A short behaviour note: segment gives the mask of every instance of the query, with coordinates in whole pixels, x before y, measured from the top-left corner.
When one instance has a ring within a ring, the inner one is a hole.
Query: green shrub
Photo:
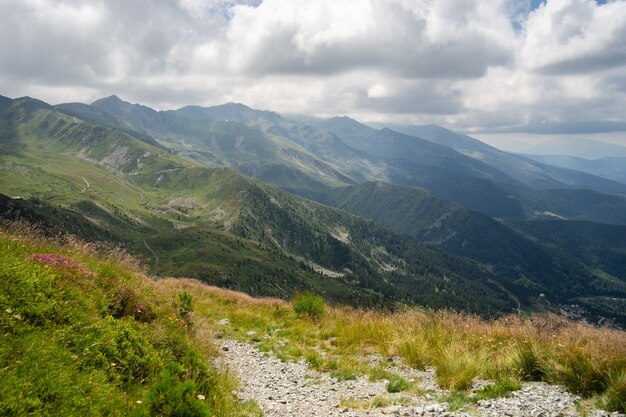
[[[178,294],[178,299],[176,303],[176,311],[178,316],[182,319],[189,324],[191,320],[191,315],[193,311],[193,307],[192,296],[188,292],[184,291],[184,292]]]
[[[166,417],[170,416],[183,417],[208,416],[221,413],[211,408],[219,408],[219,404],[213,402],[226,396],[223,390],[229,388],[216,382],[217,376],[215,372],[210,370],[199,355],[191,350],[183,359],[181,364],[171,362],[158,376],[156,382],[148,395],[148,399],[143,410],[145,415]]]
[[[405,391],[411,387],[410,382],[403,378],[395,375],[392,376],[387,385],[386,388],[389,393],[395,393]]]
[[[120,381],[127,385],[133,383],[144,383],[151,375],[155,375],[162,366],[162,362],[157,352],[151,343],[138,328],[139,324],[129,319],[118,319],[108,316],[102,320],[75,333],[73,342],[76,347],[80,349],[81,363],[84,368],[93,368],[103,370],[108,376],[111,381]]]
[[[469,352],[462,352],[451,349],[438,351],[434,359],[434,363],[436,370],[436,379],[439,386],[445,389],[456,390],[464,390],[469,389],[472,385],[474,377],[478,374],[479,366],[479,359],[475,357]]]
[[[374,382],[380,381],[384,379],[388,381],[386,388],[389,393],[395,393],[407,390],[411,387],[411,383],[405,379],[393,373],[388,371],[381,366],[378,366],[369,370],[369,381]]]
[[[277,303],[278,304],[274,304],[272,315],[276,319],[285,317],[289,311],[287,308],[282,305]]]
[[[296,314],[300,316],[305,316],[313,320],[320,320],[324,316],[326,309],[325,301],[320,297],[307,292],[305,293],[301,293],[295,296],[292,302],[293,308]]]
[[[467,392],[461,391],[454,391],[439,397],[438,401],[448,403],[447,411],[453,412],[461,409],[470,403],[474,402],[472,398],[468,396]]]
[[[188,380],[184,378],[185,371],[179,364],[171,363],[158,375],[157,380],[149,395],[148,403],[149,415],[168,417],[169,416],[184,417],[192,417],[197,416],[201,417],[210,415],[210,411],[208,405],[203,401],[203,397],[198,397],[196,383],[192,380]]]
[[[346,368],[340,368],[330,372],[331,377],[335,378],[339,381],[355,380],[356,379],[358,375],[357,374],[354,370]]]
[[[324,365],[324,360],[322,356],[318,353],[313,351],[310,351],[305,354],[305,358],[307,365],[311,368],[315,370],[322,370],[322,369]]]
[[[521,384],[517,381],[510,379],[503,379],[498,381],[494,384],[487,385],[476,391],[475,396],[476,400],[485,399],[491,399],[505,397],[509,397],[511,392],[519,390],[521,388]]]
[[[155,319],[156,315],[150,305],[141,299],[140,294],[136,291],[127,287],[123,287],[117,289],[112,298],[108,307],[109,314],[116,318],[129,317],[133,317],[135,320],[146,323]]]
[[[369,370],[369,377],[368,377],[370,382],[376,382],[380,381],[384,379],[390,380],[392,375],[394,375],[392,373],[383,368],[383,366],[379,365]]]

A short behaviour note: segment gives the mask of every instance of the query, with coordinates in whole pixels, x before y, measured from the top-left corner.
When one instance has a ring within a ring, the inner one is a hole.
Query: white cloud
[[[559,75],[566,73],[588,73],[618,66],[626,66],[626,2],[618,1],[598,6],[594,0],[551,0],[531,13],[525,24],[524,37],[520,52],[520,63],[525,69]]]
[[[531,13],[529,0],[263,0],[13,0],[0,0],[0,94],[15,96],[27,94],[52,102],[92,99],[111,94],[159,108],[237,101],[261,108],[322,115],[343,114],[379,120],[433,122],[470,130],[513,129],[532,123],[594,120],[626,121],[626,0],[619,0],[600,6],[592,0],[551,0]]]
[[[367,94],[368,98],[378,98],[389,97],[390,95],[389,91],[388,90],[384,85],[379,83],[376,83],[372,85],[367,89]]]
[[[513,32],[506,17],[502,12],[503,6],[500,1],[482,2],[467,2],[458,8],[459,2],[448,0],[393,1],[373,0],[317,0],[266,0],[257,7],[239,5],[233,9],[233,17],[227,33],[232,69],[251,74],[294,73],[331,74],[342,73],[355,69],[373,68],[398,76],[415,78],[428,77],[473,77],[482,75],[490,65],[505,64],[511,56],[510,48]]]

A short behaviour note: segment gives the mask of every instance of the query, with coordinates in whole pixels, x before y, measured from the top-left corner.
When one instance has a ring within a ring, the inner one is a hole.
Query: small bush
[[[521,388],[521,384],[517,381],[510,379],[503,379],[493,384],[487,385],[476,391],[475,396],[476,400],[485,399],[491,399],[505,397],[509,397],[511,392],[519,390]]]
[[[381,366],[377,366],[369,370],[369,381],[372,382],[376,382],[380,381],[384,379],[390,380],[392,375],[394,375],[392,373],[386,370]]]
[[[549,367],[546,371],[546,378],[549,382],[566,386],[570,391],[583,396],[588,397],[593,394],[602,392],[607,384],[608,372],[602,368],[602,363],[598,361],[592,361],[590,354],[581,348],[574,347],[562,353],[556,358],[549,362]]]
[[[113,296],[108,308],[108,312],[115,318],[129,317],[133,317],[135,320],[146,323],[152,321],[156,316],[151,307],[147,302],[141,300],[139,293],[131,288],[124,287],[118,289]]]
[[[185,378],[185,371],[181,365],[173,363],[165,368],[158,376],[155,384],[149,395],[148,404],[148,415],[168,417],[172,416],[199,417],[210,415],[210,409],[204,401],[205,397],[201,394],[196,394],[197,388],[195,381]]]
[[[120,381],[126,385],[143,383],[158,371],[162,365],[159,355],[151,343],[138,328],[139,324],[127,319],[119,320],[109,316],[104,319],[75,333],[73,343],[76,349],[81,356],[81,367],[103,370],[112,382]]]
[[[459,410],[463,408],[467,405],[473,402],[473,399],[468,396],[467,392],[459,391],[454,391],[456,392],[451,392],[438,398],[438,401],[447,403],[448,405],[447,410],[453,412]]]
[[[300,316],[305,316],[313,320],[320,320],[324,316],[326,308],[325,301],[320,297],[307,292],[308,293],[302,293],[295,296],[292,302],[293,308],[296,314]]]
[[[305,355],[305,359],[308,366],[313,369],[318,371],[322,369],[324,365],[324,360],[321,355],[316,352],[310,351]]]
[[[369,379],[371,382],[375,382],[383,380],[387,380],[388,382],[386,388],[389,393],[395,393],[407,390],[411,387],[411,383],[405,379],[393,373],[388,371],[381,366],[373,368],[369,370]]]
[[[184,291],[178,295],[178,299],[176,303],[176,309],[177,315],[187,323],[190,324],[191,322],[191,315],[193,311],[193,307],[192,296],[188,292]]]
[[[386,388],[389,393],[395,393],[404,391],[408,390],[411,386],[410,382],[403,378],[398,376],[393,375],[386,387]]]
[[[278,304],[274,304],[274,305],[272,313],[272,317],[277,319],[285,317],[289,311],[287,308],[282,305],[277,303]]]
[[[180,363],[170,363],[158,376],[156,382],[149,393],[143,409],[143,415],[152,416],[180,416],[189,417],[219,415],[233,415],[236,411],[227,403],[231,395],[230,391],[234,388],[229,380],[225,379],[216,373],[214,369],[209,369],[198,353],[194,351],[189,351]]]
[[[322,370],[330,373],[331,377],[333,377],[340,381],[352,380],[356,379],[361,372],[363,370],[359,368],[359,363],[350,358],[340,358],[338,359],[327,359],[324,364]]]
[[[334,370],[330,372],[331,377],[335,378],[339,381],[355,380],[358,376],[355,371],[351,369],[341,368],[340,369]]]

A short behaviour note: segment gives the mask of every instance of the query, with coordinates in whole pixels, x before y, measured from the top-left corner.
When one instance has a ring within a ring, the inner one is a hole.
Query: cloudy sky
[[[111,94],[160,109],[176,108],[186,104],[212,105],[230,101],[241,102],[257,108],[318,115],[348,115],[367,121],[437,123],[468,132],[594,133],[626,131],[626,1],[575,0],[262,0],[0,0],[0,94],[12,97],[28,95],[53,103],[72,101],[88,102]]]

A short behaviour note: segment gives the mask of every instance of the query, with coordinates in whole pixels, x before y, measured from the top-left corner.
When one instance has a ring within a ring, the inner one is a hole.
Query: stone
[[[453,417],[471,417],[466,411],[446,411],[446,404],[437,403],[437,399],[448,392],[437,387],[434,368],[420,371],[405,366],[398,357],[391,364],[385,360],[370,363],[384,363],[388,371],[393,372],[407,379],[414,379],[420,390],[427,390],[429,394],[423,395],[406,392],[397,395],[387,393],[385,381],[370,382],[366,376],[344,382],[333,378],[327,373],[315,371],[309,368],[304,360],[284,363],[270,354],[262,353],[251,344],[223,339],[221,365],[239,374],[241,389],[235,394],[241,401],[254,400],[259,404],[266,417],[289,417],[338,416],[355,417],[393,415],[406,416]],[[523,383],[522,389],[507,398],[483,399],[472,406],[472,417],[557,417],[578,417],[576,410],[576,397],[561,388],[538,382]],[[345,407],[343,401],[354,398],[367,404],[374,395],[383,397],[392,404],[386,407],[369,409]],[[612,413],[591,412],[589,417],[611,417]],[[394,399],[404,398],[402,403],[394,404]]]

